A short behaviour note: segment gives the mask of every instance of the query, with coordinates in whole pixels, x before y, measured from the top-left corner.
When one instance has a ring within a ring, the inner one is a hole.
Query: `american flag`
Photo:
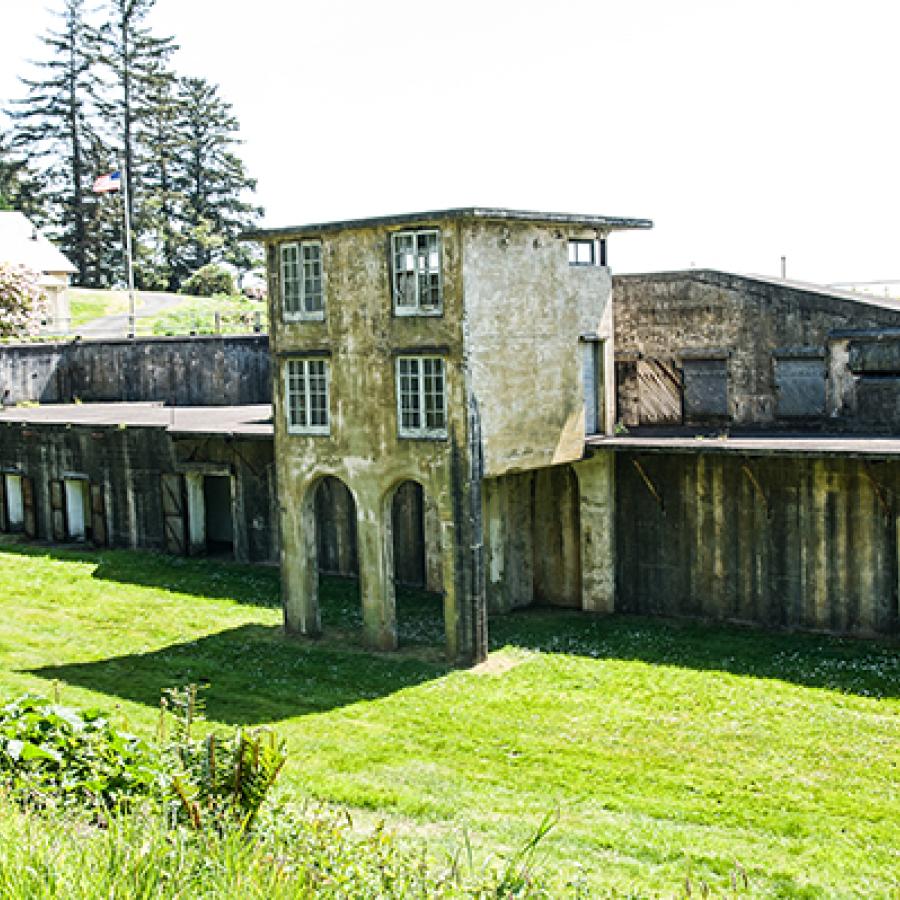
[[[97,193],[103,193],[121,190],[121,171],[115,171],[110,173],[100,176],[93,182],[92,190]]]

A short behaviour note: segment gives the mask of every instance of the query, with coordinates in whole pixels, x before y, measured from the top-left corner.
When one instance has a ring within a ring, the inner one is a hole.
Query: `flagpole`
[[[125,251],[126,273],[129,296],[129,307],[127,337],[131,338],[135,337],[136,329],[135,302],[130,220],[128,186],[128,172],[123,159],[120,169],[123,186],[124,219],[125,229]]]

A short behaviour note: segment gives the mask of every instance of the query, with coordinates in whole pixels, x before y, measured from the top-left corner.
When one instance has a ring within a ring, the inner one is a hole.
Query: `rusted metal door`
[[[639,420],[641,425],[669,425],[682,424],[682,379],[674,361],[655,359],[641,359],[637,365],[638,390],[640,407]]]
[[[62,480],[50,480],[51,531],[52,539],[58,542],[63,542],[66,538],[66,522],[64,496],[64,486]]]
[[[22,483],[24,532],[27,537],[32,539],[37,536],[34,482],[30,477],[22,476]]]
[[[187,555],[186,501],[185,497],[183,476],[179,474],[162,474],[161,479],[165,545],[167,552],[176,555]]]
[[[105,502],[103,485],[98,483],[91,483],[89,487],[91,537],[93,544],[100,547],[106,546],[108,542]]]

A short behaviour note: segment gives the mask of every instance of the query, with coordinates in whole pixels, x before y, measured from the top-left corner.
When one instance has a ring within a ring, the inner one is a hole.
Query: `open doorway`
[[[407,479],[394,489],[390,507],[390,536],[392,553],[397,627],[399,643],[413,644],[418,643],[439,644],[445,641],[440,525],[437,510],[420,483]]]
[[[323,627],[340,631],[357,632],[362,628],[363,622],[360,593],[357,529],[357,506],[352,492],[342,480],[333,476],[323,476],[313,487],[312,505],[315,534],[315,563],[318,606]]]
[[[206,553],[210,555],[234,555],[234,539],[231,478],[226,475],[208,475],[203,478]]]

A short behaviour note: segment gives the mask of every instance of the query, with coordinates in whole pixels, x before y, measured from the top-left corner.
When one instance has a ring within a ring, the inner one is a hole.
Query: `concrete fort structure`
[[[611,432],[613,419],[611,274],[606,259],[608,237],[615,230],[651,227],[648,220],[473,208],[255,231],[247,236],[265,243],[268,266],[274,393],[275,450],[281,520],[283,588],[286,628],[305,634],[319,633],[316,503],[323,484],[341,508],[348,544],[355,543],[366,637],[370,645],[387,650],[397,646],[395,549],[418,542],[428,586],[442,591],[448,654],[459,663],[475,662],[486,656],[486,593],[506,607],[507,585],[533,578],[538,593],[560,591],[581,606],[580,580],[556,564],[519,566],[509,555],[527,553],[518,532],[527,530],[534,491],[549,511],[560,504],[579,515],[571,488],[553,467],[583,459],[586,435]],[[578,555],[578,537],[566,531],[560,538]],[[487,529],[494,529],[490,555],[484,549]],[[413,515],[398,515],[398,502],[414,509]],[[603,587],[587,580],[588,591]]]
[[[14,398],[42,401],[0,411],[0,528],[28,539],[135,547],[264,563],[280,561],[287,632],[314,635],[322,628],[317,595],[320,572],[357,578],[366,642],[386,650],[399,643],[395,585],[423,588],[443,610],[448,657],[462,665],[485,654],[488,617],[538,603],[581,610],[700,618],[864,636],[900,634],[900,308],[893,301],[836,289],[708,270],[611,276],[607,263],[608,238],[616,229],[649,227],[645,220],[468,209],[255,232],[267,251],[272,337],[137,340],[0,347],[0,372]]]

